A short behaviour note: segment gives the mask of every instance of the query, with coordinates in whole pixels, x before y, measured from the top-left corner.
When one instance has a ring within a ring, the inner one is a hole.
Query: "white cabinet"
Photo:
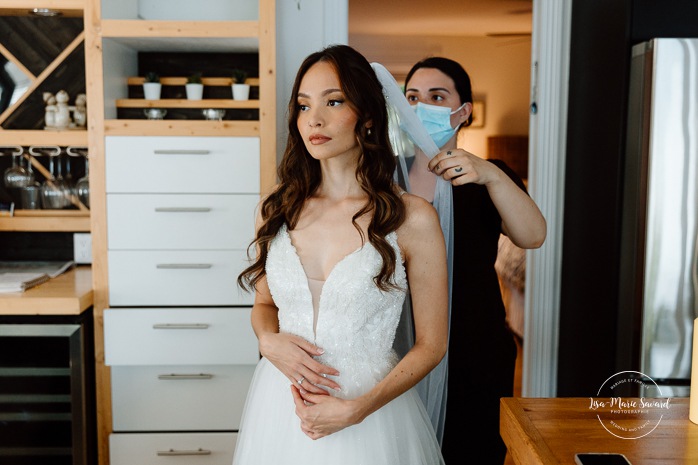
[[[109,245],[111,249],[124,250],[188,249],[193,250],[230,249],[245,250],[254,236],[254,210],[259,201],[259,196],[255,194],[219,194],[215,195],[201,194],[196,195],[184,194],[109,194],[107,200]]]
[[[253,305],[253,295],[238,288],[236,281],[245,264],[245,252],[240,250],[234,251],[191,251],[185,250],[135,251],[126,250],[122,251],[109,251],[110,287],[110,301],[112,306],[125,306],[148,305],[156,306],[203,305]]]
[[[236,431],[239,427],[247,393],[258,358],[257,341],[250,324],[250,307],[232,307],[228,308],[145,308],[107,309],[104,313],[105,363],[111,367],[111,383],[113,431],[121,433],[136,432]]]
[[[176,365],[229,365],[256,364],[258,358],[257,341],[250,324],[250,308],[146,308],[108,309],[104,311],[105,329],[104,335],[106,364],[114,366]]]
[[[119,0],[118,2],[102,0],[102,14],[104,18],[117,19],[136,19],[157,20],[204,21],[210,20],[219,21],[252,20],[257,19],[258,11],[257,2],[248,0],[207,0],[203,2],[193,2],[166,0]]]
[[[121,193],[225,193],[258,194],[260,190],[260,142],[258,137],[211,137],[177,136],[107,136],[105,140],[106,166],[106,194]]]
[[[160,463],[187,456],[187,463],[229,463],[232,455],[231,435],[213,438],[214,445],[200,443],[205,432],[236,432],[239,427],[246,396],[259,354],[249,318],[253,295],[237,287],[237,276],[248,264],[247,249],[254,235],[255,209],[259,201],[259,138],[249,137],[108,136],[105,145],[107,228],[110,308],[104,311],[105,364],[111,367],[112,447],[110,454],[112,463],[144,462]],[[176,437],[178,445],[161,445]],[[165,432],[186,434],[161,436]],[[159,461],[152,462],[153,450]]]
[[[255,365],[168,365],[164,366],[112,366],[112,395],[113,425],[115,431],[238,431],[247,393]]]
[[[110,306],[164,305],[252,305],[253,295],[240,290],[236,284],[237,275],[248,265],[247,248],[254,236],[255,208],[259,201],[259,139],[252,137],[178,137],[111,136],[106,138],[108,260],[109,272]]]
[[[95,331],[104,333],[104,338],[96,337],[97,371],[98,430],[100,447],[99,464],[231,464],[239,417],[252,373],[259,356],[249,317],[253,296],[238,289],[236,278],[247,265],[247,248],[254,235],[255,210],[261,194],[271,190],[276,180],[276,4],[274,0],[207,0],[193,4],[163,0],[86,0],[85,9],[85,48],[89,106],[91,170],[93,246],[97,252],[93,265],[95,309]],[[200,53],[223,58],[206,61],[209,95],[194,104],[177,95],[181,70],[200,67]],[[254,92],[250,101],[238,102],[217,94],[232,67],[257,68],[250,78]],[[139,96],[142,77],[149,71],[159,71],[167,90],[159,101],[146,101]],[[164,120],[143,120],[143,108],[164,108],[169,112]],[[226,108],[224,120],[203,120],[200,109]],[[208,325],[206,330],[186,328],[194,323]],[[178,55],[174,60],[160,54]]]
[[[230,465],[232,461],[237,435],[236,433],[129,433],[125,434],[111,434],[109,439],[111,455],[110,465],[132,465],[137,464],[160,465]]]

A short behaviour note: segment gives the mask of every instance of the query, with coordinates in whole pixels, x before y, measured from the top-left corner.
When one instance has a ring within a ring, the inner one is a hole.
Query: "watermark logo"
[[[589,409],[595,412],[602,426],[612,435],[622,439],[636,439],[646,436],[656,429],[664,415],[670,407],[670,398],[662,398],[661,390],[654,380],[641,372],[633,371],[622,371],[608,378],[600,387],[596,398],[590,398]],[[629,392],[640,392],[641,396],[627,396]]]

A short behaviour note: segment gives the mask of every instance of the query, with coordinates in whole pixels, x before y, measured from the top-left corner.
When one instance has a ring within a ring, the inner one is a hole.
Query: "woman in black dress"
[[[453,260],[450,332],[448,359],[448,391],[442,449],[446,463],[503,464],[507,450],[499,434],[499,398],[513,396],[516,344],[507,324],[495,266],[500,234],[506,234],[516,246],[527,249],[541,247],[546,235],[546,223],[540,211],[528,194],[522,180],[502,161],[483,159],[457,147],[457,132],[472,123],[472,92],[469,76],[458,62],[440,57],[430,57],[415,64],[405,79],[405,94],[440,150],[431,160],[421,152],[416,155],[409,171],[410,191],[433,202],[437,175],[452,184],[453,204]]]

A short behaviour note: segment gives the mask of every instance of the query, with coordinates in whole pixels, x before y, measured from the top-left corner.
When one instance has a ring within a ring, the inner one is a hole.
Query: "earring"
[[[370,136],[371,136],[372,133],[371,128],[368,128],[367,131],[367,135]]]

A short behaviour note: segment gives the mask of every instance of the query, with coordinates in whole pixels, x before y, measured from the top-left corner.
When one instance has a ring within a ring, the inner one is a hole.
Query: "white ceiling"
[[[513,35],[524,33],[530,34],[532,25],[532,0],[401,0],[397,1],[381,0],[348,0],[349,16],[349,35],[399,35],[462,36]]]

